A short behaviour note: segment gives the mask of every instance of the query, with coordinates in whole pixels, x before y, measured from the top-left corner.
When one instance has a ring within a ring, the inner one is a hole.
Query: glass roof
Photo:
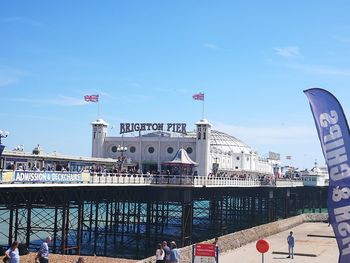
[[[245,153],[249,153],[254,150],[253,149],[249,147],[249,146],[238,139],[232,136],[225,133],[214,130],[212,130],[211,133],[210,143],[211,145],[211,152],[228,153],[226,154],[241,153],[242,151]]]

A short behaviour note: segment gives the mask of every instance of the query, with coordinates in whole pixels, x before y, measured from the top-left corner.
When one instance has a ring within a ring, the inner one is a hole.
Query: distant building
[[[108,125],[103,119],[98,119],[91,123],[92,127],[92,157],[107,158],[111,158],[116,159],[123,164],[124,169],[138,170],[145,173],[160,171],[163,169],[162,164],[171,161],[174,157],[175,153],[181,148],[185,149],[191,159],[199,164],[195,169],[198,175],[207,175],[211,173],[218,174],[216,173],[237,174],[241,173],[252,174],[265,174],[272,175],[277,172],[281,162],[277,160],[278,154],[274,154],[274,159],[260,157],[256,151],[240,140],[228,134],[218,131],[212,129],[212,125],[205,119],[200,120],[195,124],[197,129],[193,132],[186,132],[186,124],[180,123],[172,123],[168,124],[158,123],[124,123],[120,125],[121,136],[117,137],[108,136]],[[130,132],[137,133],[137,135],[128,137],[123,134]]]
[[[329,184],[329,176],[327,167],[318,167],[316,162],[315,167],[314,167],[310,170],[305,170],[301,172],[303,182],[304,186],[328,186]]]

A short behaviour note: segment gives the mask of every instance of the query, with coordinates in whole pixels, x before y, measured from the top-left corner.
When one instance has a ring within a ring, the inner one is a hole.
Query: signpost
[[[193,248],[193,263],[218,263],[218,247],[214,244],[195,244],[195,246]]]
[[[269,245],[268,241],[261,239],[262,240],[258,240],[256,244],[256,248],[262,255],[262,263],[264,263],[264,253],[268,252],[269,248],[270,245]]]

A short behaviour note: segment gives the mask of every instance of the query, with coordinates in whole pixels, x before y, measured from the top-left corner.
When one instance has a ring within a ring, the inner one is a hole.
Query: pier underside
[[[28,245],[31,250],[37,249],[45,236],[50,235],[53,240],[51,246],[53,253],[97,255],[141,259],[153,254],[156,244],[164,240],[170,241],[175,240],[180,247],[225,234],[306,212],[319,212],[326,207],[327,192],[328,188],[314,187],[276,188],[269,187],[235,188],[210,188],[146,186],[76,187],[46,187],[40,188],[0,188],[0,244],[6,246],[17,240]]]

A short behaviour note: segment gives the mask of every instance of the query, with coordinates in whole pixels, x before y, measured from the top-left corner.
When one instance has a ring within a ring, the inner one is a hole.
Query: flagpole
[[[203,96],[202,105],[202,119],[204,119],[204,102],[205,98]],[[204,95],[204,92],[203,93]]]
[[[98,120],[100,117],[100,97],[98,93]]]

